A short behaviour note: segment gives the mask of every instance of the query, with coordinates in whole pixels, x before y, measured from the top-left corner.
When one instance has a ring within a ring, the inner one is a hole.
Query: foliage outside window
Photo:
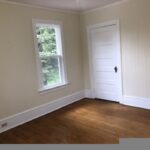
[[[61,29],[60,25],[48,24],[40,23],[36,23],[34,27],[35,28],[36,40],[37,47],[38,51],[38,58],[40,66],[39,65],[40,74],[41,88],[48,89],[66,84],[65,83],[64,69],[63,58],[62,46],[61,35]]]

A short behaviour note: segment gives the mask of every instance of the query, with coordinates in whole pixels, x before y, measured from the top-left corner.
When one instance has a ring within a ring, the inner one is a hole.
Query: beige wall
[[[81,15],[82,29],[83,46],[84,66],[85,88],[90,90],[89,65],[87,47],[87,41],[86,28],[88,25],[92,25],[100,22],[104,22],[118,19],[120,20],[121,32],[122,59],[123,77],[123,89],[124,95],[131,96],[145,97],[150,98],[150,0],[129,0],[126,2],[109,7],[93,11],[94,12],[85,13]]]
[[[33,107],[43,104],[79,91],[83,90],[83,73],[80,43],[79,21],[79,15],[70,13],[64,13],[42,9],[35,8],[8,4],[0,3],[0,119],[26,110]],[[52,92],[40,95],[37,91],[38,89],[38,82],[36,69],[35,52],[32,27],[32,18],[41,19],[47,19],[58,20],[63,21],[64,27],[64,32],[65,48],[67,68],[67,72],[70,83],[70,85],[65,88]]]
[[[150,45],[150,8],[149,10],[150,0],[128,0],[128,1],[117,5],[87,13],[81,14],[80,18],[78,14],[65,13],[43,9],[21,6],[0,3],[0,119],[26,110],[71,94],[80,91],[84,89],[83,78],[83,68],[82,64],[84,64],[84,75],[85,89],[90,89],[89,66],[87,44],[86,26],[93,24],[112,20],[116,19],[120,19],[121,31],[122,61],[123,75],[123,87],[124,95],[133,96],[146,97],[150,98]],[[32,26],[32,18],[41,19],[61,20],[64,24],[64,32],[65,48],[67,68],[67,72],[70,83],[70,85],[65,88],[52,92],[47,93],[42,95],[37,92],[38,88],[38,81],[37,77],[35,55]],[[82,37],[82,50],[81,47],[80,30]],[[80,28],[80,21],[81,23],[81,31]]]

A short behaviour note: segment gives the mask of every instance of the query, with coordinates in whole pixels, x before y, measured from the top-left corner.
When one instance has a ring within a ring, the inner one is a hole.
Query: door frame
[[[119,20],[111,20],[113,21],[104,22],[100,23],[102,22],[93,25],[87,26],[87,30],[88,50],[89,66],[90,81],[91,87],[90,92],[91,98],[96,98],[95,92],[94,89],[94,78],[93,69],[94,69],[92,64],[93,62],[92,46],[91,41],[91,32],[93,29],[100,28],[102,27],[115,25],[117,28],[117,33],[118,47],[117,45],[118,54],[117,58],[118,64],[118,68],[120,71],[118,73],[118,83],[117,81],[118,93],[119,99],[117,101],[120,103],[124,102],[123,101],[123,88],[122,71],[122,59],[121,46],[121,42],[120,29]]]

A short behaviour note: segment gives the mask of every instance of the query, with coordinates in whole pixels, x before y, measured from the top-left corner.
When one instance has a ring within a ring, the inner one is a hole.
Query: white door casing
[[[121,61],[121,55],[120,42],[119,21],[112,21],[110,22],[97,24],[92,26],[88,27],[88,38],[89,50],[90,70],[91,80],[92,92],[93,98],[97,98],[109,100],[113,101],[122,102],[122,82]],[[115,72],[115,67],[117,67],[117,72]]]

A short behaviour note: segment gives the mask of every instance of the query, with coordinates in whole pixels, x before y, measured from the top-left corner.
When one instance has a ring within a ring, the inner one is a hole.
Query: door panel
[[[94,89],[96,98],[104,99],[114,101],[118,101],[118,92],[117,88],[118,84],[117,74],[114,69],[115,66],[118,66],[117,58],[118,54],[117,45],[118,44],[117,37],[116,27],[115,25],[113,26],[108,26],[100,28],[93,29],[91,32],[92,52],[92,57],[93,62],[92,67],[93,65]]]
[[[111,59],[113,54],[113,53],[112,49],[111,51],[112,45],[100,45],[96,44],[94,47],[95,50],[94,55],[95,59]]]

